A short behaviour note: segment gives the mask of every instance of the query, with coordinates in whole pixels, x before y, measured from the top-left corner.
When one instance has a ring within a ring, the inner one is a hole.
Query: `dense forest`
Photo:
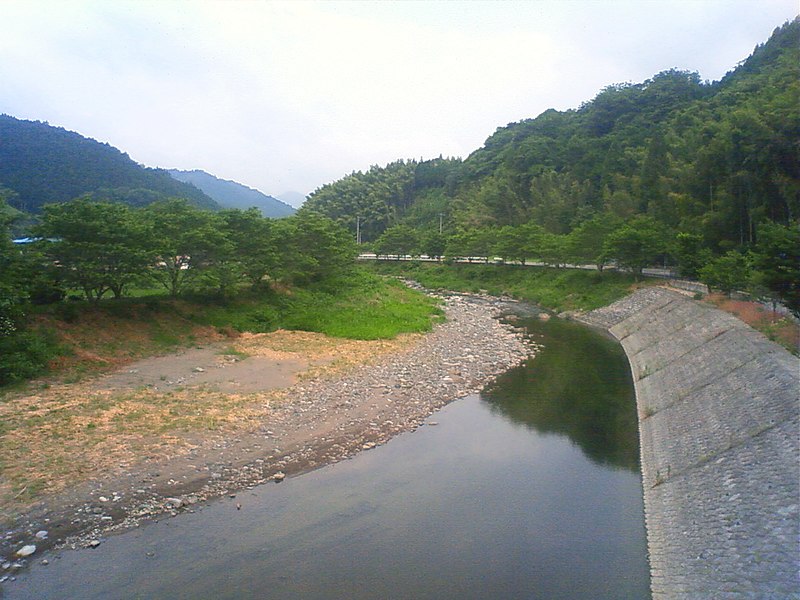
[[[703,82],[697,73],[674,70],[663,71],[645,82],[610,85],[574,111],[548,110],[537,117],[501,127],[466,159],[402,160],[351,175],[314,191],[302,209],[336,219],[379,253],[411,254],[492,255],[516,260],[537,259],[556,265],[567,262],[616,263],[636,271],[649,264],[674,264],[687,276],[700,276],[721,289],[751,286],[776,293],[796,309],[800,304],[796,265],[800,264],[800,19],[781,26],[741,64],[718,82]]]
[[[114,147],[46,123],[21,120],[7,115],[0,115],[0,187],[8,203],[14,208],[27,213],[38,213],[45,204],[68,201],[90,193],[100,199],[116,201],[138,206],[172,197],[185,198],[196,206],[204,208],[219,208],[215,202],[196,187],[174,179],[166,170],[143,167]]]

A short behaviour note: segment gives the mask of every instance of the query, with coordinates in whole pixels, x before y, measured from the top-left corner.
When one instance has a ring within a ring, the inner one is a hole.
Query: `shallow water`
[[[438,599],[565,598],[649,598],[649,580],[636,442],[635,409],[625,358],[616,344],[580,326],[562,322],[530,320],[530,330],[547,348],[533,361],[506,374],[480,396],[469,396],[442,409],[423,427],[353,459],[277,484],[268,484],[213,503],[195,514],[183,514],[106,540],[98,549],[50,554],[50,566],[37,565],[5,589],[6,598],[156,599],[279,598],[434,598]]]

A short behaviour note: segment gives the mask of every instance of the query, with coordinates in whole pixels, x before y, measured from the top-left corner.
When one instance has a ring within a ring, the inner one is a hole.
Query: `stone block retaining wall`
[[[640,432],[641,461],[653,598],[800,598],[800,360],[733,316],[663,288],[645,288],[613,304],[585,315],[585,322],[605,328],[620,341],[628,357],[636,390]]]

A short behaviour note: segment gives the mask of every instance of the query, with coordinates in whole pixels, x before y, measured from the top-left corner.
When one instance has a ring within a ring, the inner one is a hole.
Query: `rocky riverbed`
[[[0,583],[50,548],[99,547],[106,535],[184,511],[202,510],[205,502],[225,495],[234,497],[240,490],[289,477],[351,456],[384,443],[396,434],[414,429],[439,408],[456,399],[478,391],[502,373],[534,355],[538,348],[519,331],[497,319],[511,308],[513,301],[479,296],[450,295],[442,298],[447,320],[401,350],[333,374],[322,372],[285,388],[284,401],[270,407],[258,424],[232,436],[197,440],[188,451],[169,456],[149,452],[112,473],[104,473],[39,502],[20,515],[5,520],[0,538]]]

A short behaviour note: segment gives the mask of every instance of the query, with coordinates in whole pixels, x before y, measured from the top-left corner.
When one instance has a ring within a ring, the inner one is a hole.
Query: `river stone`
[[[16,551],[16,555],[20,557],[26,557],[31,555],[36,552],[36,545],[26,545]]]
[[[165,506],[167,508],[172,508],[177,509],[182,507],[184,504],[183,499],[171,497],[166,499]]]

